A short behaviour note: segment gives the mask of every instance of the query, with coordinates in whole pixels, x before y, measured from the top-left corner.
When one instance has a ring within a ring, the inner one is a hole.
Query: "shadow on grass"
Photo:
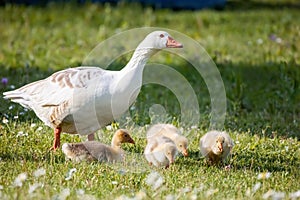
[[[300,99],[300,66],[294,63],[265,63],[258,65],[254,65],[247,63],[240,63],[236,64],[228,63],[217,64],[225,86],[227,97],[227,113],[225,125],[225,129],[229,129],[235,131],[240,132],[244,131],[259,135],[263,132],[264,136],[275,137],[273,136],[290,137],[299,137]],[[140,124],[145,124],[149,117],[148,110],[154,104],[160,104],[175,117],[179,118],[180,110],[178,102],[175,96],[165,88],[158,88],[154,85],[147,85],[147,87],[143,87],[135,104],[136,109],[131,114],[139,117],[133,117],[136,123]],[[1,66],[1,76],[8,78],[8,84],[0,86],[0,93],[10,90],[14,88],[18,88],[26,84],[46,77],[54,72],[50,69],[44,70],[32,67],[8,68]],[[183,75],[190,83],[198,97],[201,116],[207,113],[207,117],[201,117],[201,119],[208,119],[210,111],[210,97],[206,86],[200,74],[192,67],[183,64],[172,66]],[[36,118],[35,114],[31,111],[24,110],[21,106],[0,98],[0,119],[7,118],[14,121],[14,116],[18,115],[20,121],[28,121]],[[115,64],[111,69],[115,67],[123,66],[123,64]],[[204,122],[199,121],[202,124],[209,124]]]

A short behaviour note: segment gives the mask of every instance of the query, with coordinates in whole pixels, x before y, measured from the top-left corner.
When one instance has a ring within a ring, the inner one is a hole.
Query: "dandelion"
[[[8,119],[7,119],[4,117],[3,116],[2,123],[7,124],[9,122]]]
[[[8,78],[4,77],[1,79],[1,82],[4,87],[5,86],[8,84]]]
[[[264,172],[259,174],[258,174],[257,178],[258,180],[262,179],[266,179],[270,178],[271,174],[270,172]]]
[[[14,186],[16,187],[20,187],[24,184],[23,183],[27,178],[27,173],[22,173],[20,174],[19,174],[16,178],[14,182]]]
[[[32,184],[29,185],[28,193],[30,194],[34,192],[37,188],[42,186],[42,184],[40,183],[33,183],[35,184],[30,185]]]
[[[300,198],[300,190],[297,191],[293,193],[290,193],[289,196],[290,199],[295,199]]]
[[[73,175],[77,170],[76,168],[73,168],[69,170],[66,176],[65,180],[67,180],[67,181],[71,179]]]
[[[46,170],[44,168],[41,168],[37,169],[37,170],[33,172],[33,175],[37,178],[46,174]]]
[[[163,177],[161,176],[160,175],[158,172],[153,172],[151,173],[147,176],[147,177],[146,181],[147,185],[152,186],[152,189],[155,190],[162,186],[162,185],[164,181]]]

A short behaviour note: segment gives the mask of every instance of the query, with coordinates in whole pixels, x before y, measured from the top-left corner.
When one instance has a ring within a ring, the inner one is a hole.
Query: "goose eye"
[[[160,38],[163,38],[164,36],[164,34],[160,34]]]

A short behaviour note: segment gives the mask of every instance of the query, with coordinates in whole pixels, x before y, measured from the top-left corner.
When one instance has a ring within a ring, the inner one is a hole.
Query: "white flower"
[[[264,172],[259,174],[258,174],[257,178],[258,180],[262,179],[266,179],[270,178],[271,174],[270,172]]]
[[[208,197],[212,195],[217,192],[218,192],[218,189],[209,189],[206,193],[206,197]]]
[[[44,128],[40,126],[39,126],[37,129],[37,131],[40,131]]]
[[[33,123],[31,124],[31,128],[35,127],[36,125],[37,124]]]
[[[263,194],[262,198],[264,199],[268,199],[268,198],[272,197],[273,200],[280,200],[284,198],[285,197],[285,193],[283,192],[277,192],[273,190],[269,190],[269,191],[264,194]]]
[[[183,193],[186,193],[191,192],[192,189],[188,187],[184,188],[180,191]]]
[[[281,43],[282,41],[283,40],[279,37],[278,36],[275,40],[276,43]]]
[[[158,172],[153,172],[151,173],[147,176],[147,177],[146,181],[147,185],[152,186],[152,189],[155,190],[162,186],[162,185],[164,181],[163,177],[161,176],[160,175]]]
[[[260,44],[258,45],[263,44],[263,39],[259,38],[258,40],[257,38],[257,44]]]
[[[27,173],[24,172],[24,173],[19,174],[16,178],[14,182],[14,186],[16,187],[20,187],[24,184],[23,183],[27,178]]]
[[[10,107],[9,105],[9,110],[13,109],[14,107],[12,104]]]
[[[17,115],[12,118],[17,119],[20,117]]]
[[[111,182],[113,185],[117,185],[119,183],[117,181],[113,181]]]
[[[147,199],[147,194],[143,191],[141,190],[135,195],[134,200],[138,200]]]
[[[300,190],[297,191],[293,193],[290,193],[289,196],[290,199],[295,199],[300,198]]]
[[[166,200],[176,200],[177,199],[175,195],[170,194],[166,196]]]
[[[76,168],[73,168],[69,170],[66,176],[65,180],[67,180],[67,181],[71,179],[73,175],[77,170]]]
[[[14,85],[10,85],[10,89],[15,89],[15,86]]]
[[[33,172],[33,175],[37,178],[46,174],[46,170],[44,168],[41,168],[37,169],[37,170]]]
[[[195,129],[199,128],[195,125],[191,126],[191,129]]]
[[[30,194],[34,192],[37,188],[42,186],[42,184],[40,183],[33,183],[35,184],[30,185],[32,184],[29,185],[28,193]]]
[[[24,133],[23,131],[19,131],[17,134],[17,137],[28,136],[28,133]]]
[[[4,116],[2,121],[5,125],[6,124],[9,122],[8,119],[7,120]]]
[[[4,188],[1,184],[0,186],[0,190],[4,189]]]
[[[112,130],[112,126],[111,125],[107,125],[109,126],[106,126],[106,130],[110,130],[108,131]]]
[[[256,183],[252,189],[253,194],[254,193],[261,187],[261,183],[259,182],[257,183]]]
[[[85,191],[82,189],[78,189],[76,192],[77,195],[84,195]]]
[[[59,194],[57,199],[62,200],[68,199],[67,198],[70,194],[70,189],[68,188],[66,188],[62,190],[60,194]]]

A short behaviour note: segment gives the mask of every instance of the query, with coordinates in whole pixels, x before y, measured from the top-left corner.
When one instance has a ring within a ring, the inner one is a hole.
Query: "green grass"
[[[114,199],[123,195],[133,198],[138,192],[145,193],[147,199],[155,198],[164,199],[170,194],[181,199],[262,199],[264,194],[271,190],[285,193],[285,199],[289,199],[289,194],[300,190],[300,144],[299,140],[300,98],[300,16],[297,1],[270,1],[243,3],[230,0],[228,6],[222,11],[209,10],[189,11],[154,10],[148,6],[144,8],[136,4],[120,4],[116,6],[96,4],[87,4],[83,6],[52,4],[42,7],[7,5],[0,8],[0,78],[7,77],[9,81],[8,86],[0,85],[0,93],[11,89],[12,85],[17,88],[31,82],[45,77],[58,70],[73,66],[78,66],[92,49],[100,42],[116,33],[137,27],[151,26],[162,27],[177,30],[199,41],[215,62],[221,74],[225,86],[227,98],[227,112],[224,128],[232,137],[236,143],[232,155],[227,164],[231,164],[231,169],[227,171],[219,167],[208,167],[199,153],[198,143],[200,138],[209,128],[210,110],[210,96],[202,78],[186,61],[161,53],[157,58],[164,64],[170,65],[188,79],[198,97],[201,116],[197,129],[181,124],[179,105],[175,96],[165,88],[155,85],[146,85],[142,90],[130,113],[133,120],[123,127],[129,129],[136,141],[136,146],[126,145],[124,149],[141,157],[138,163],[128,163],[127,172],[123,172],[109,165],[96,163],[83,163],[77,164],[66,161],[61,151],[54,153],[48,151],[53,141],[52,130],[41,123],[31,111],[24,110],[21,106],[0,99],[0,119],[7,118],[9,123],[0,122],[0,172],[0,199],[49,199],[57,197],[67,187],[71,193],[68,199],[96,198],[101,199]],[[178,157],[174,165],[167,170],[162,169],[151,169],[146,165],[142,154],[145,143],[145,126],[151,122],[148,111],[153,104],[161,104],[169,114],[167,121],[182,127],[185,133],[191,137],[190,158]],[[158,171],[165,183],[158,189],[154,190],[145,181],[152,170]],[[21,187],[15,187],[14,182],[17,176],[23,172],[27,173],[27,178]],[[119,69],[127,62],[128,54],[111,65],[110,69]],[[62,142],[80,142],[79,136],[62,135]],[[101,141],[109,143],[113,131],[103,130]],[[32,172],[43,167],[47,174],[36,178]],[[78,169],[70,180],[65,180],[67,172],[73,168]],[[271,177],[258,180],[258,174],[271,171]],[[42,183],[33,193],[29,193],[29,186],[35,183]],[[85,190],[85,196],[77,194],[79,189]],[[253,188],[258,183],[262,184],[254,193]]]

